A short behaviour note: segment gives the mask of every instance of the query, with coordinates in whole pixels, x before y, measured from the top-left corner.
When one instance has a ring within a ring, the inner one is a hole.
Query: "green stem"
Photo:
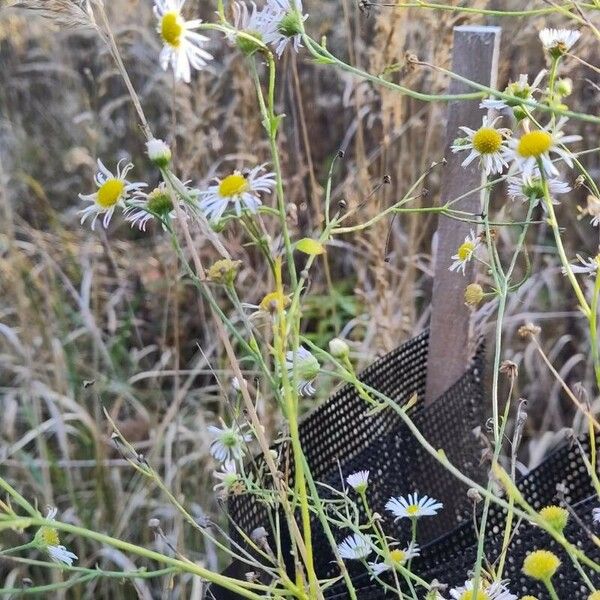
[[[548,216],[548,221],[552,229],[554,236],[561,263],[578,300],[581,309],[588,320],[590,316],[590,308],[585,298],[585,296],[573,272],[565,252],[552,201],[549,191],[548,181],[544,172],[543,165],[539,164],[539,169],[543,184],[544,200]]]

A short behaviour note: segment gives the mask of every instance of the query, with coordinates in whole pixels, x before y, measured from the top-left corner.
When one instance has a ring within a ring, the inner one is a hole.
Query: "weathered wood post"
[[[440,215],[438,224],[430,328],[426,393],[426,403],[432,402],[462,376],[469,358],[467,350],[469,339],[469,311],[464,302],[464,289],[473,277],[473,263],[467,268],[467,277],[449,271],[452,257],[474,225]],[[496,83],[501,28],[497,27],[473,26],[454,27],[453,62],[452,71],[482,85],[494,87]],[[441,196],[441,205],[481,185],[482,181],[482,172],[476,160],[465,169],[461,164],[465,157],[464,153],[453,154],[450,147],[454,139],[462,135],[458,128],[462,125],[478,130],[485,112],[478,108],[479,100],[467,101],[449,102],[447,117],[446,165]],[[453,205],[455,209],[476,213],[481,211],[480,194],[474,192]],[[452,79],[449,92],[455,94],[475,91],[466,84]]]

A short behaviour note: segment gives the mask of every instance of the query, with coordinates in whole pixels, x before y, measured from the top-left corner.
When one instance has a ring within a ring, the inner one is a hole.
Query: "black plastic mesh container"
[[[414,437],[395,411],[388,409],[370,415],[370,408],[351,386],[345,386],[304,420],[300,428],[302,446],[315,480],[339,491],[347,474],[366,469],[370,470],[368,493],[370,507],[382,515],[384,532],[403,543],[410,539],[409,525],[405,519],[395,524],[383,508],[389,498],[415,492],[432,496],[444,503],[444,509],[436,517],[419,520],[419,537],[423,554],[413,562],[413,570],[427,580],[436,579],[452,586],[463,584],[475,561],[477,539],[472,522],[473,507],[465,487],[433,458]],[[452,463],[473,480],[482,483],[487,480],[486,468],[481,465],[481,446],[475,432],[484,421],[483,348],[479,349],[470,366],[456,383],[432,404],[425,406],[423,402],[427,364],[428,333],[424,332],[374,363],[360,375],[361,381],[385,394],[402,406],[416,394],[416,401],[408,412],[421,433],[437,448],[442,448]],[[591,525],[591,510],[596,503],[579,449],[564,446],[518,483],[523,494],[534,507],[540,508],[555,501],[556,484],[565,483],[567,502],[574,505],[584,524]],[[271,547],[290,548],[290,539],[282,518],[254,497],[243,495],[231,498],[227,507],[234,526],[231,531],[233,542],[243,546],[243,534],[248,536],[259,527],[265,528]],[[513,538],[505,570],[506,577],[514,581],[512,593],[530,593],[545,598],[536,584],[519,574],[525,552],[542,547],[559,552],[543,532],[529,525],[522,524]],[[336,577],[339,571],[321,525],[315,519],[312,529],[316,572],[319,578]],[[486,533],[486,558],[493,562],[500,553],[505,513],[493,504]],[[587,599],[579,575],[562,555],[563,563],[558,581],[559,598]],[[349,561],[348,567],[360,600],[387,597],[381,586],[373,582],[360,564]],[[585,549],[591,558],[598,558],[597,550],[581,526],[573,522],[568,535]],[[283,444],[277,448],[280,459],[279,467],[292,487],[294,475],[289,446]],[[248,567],[235,561],[226,571],[228,575],[243,579]],[[343,583],[327,590],[326,597],[340,599],[349,597]],[[218,600],[238,598],[233,594],[213,585],[210,592]],[[267,472],[260,458],[255,463],[256,474]],[[350,532],[332,529],[338,542]],[[293,568],[292,557],[284,552],[291,573]],[[323,487],[320,492],[325,500],[329,496]]]

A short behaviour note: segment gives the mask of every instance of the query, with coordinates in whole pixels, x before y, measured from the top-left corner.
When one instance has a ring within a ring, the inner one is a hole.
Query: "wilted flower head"
[[[512,201],[519,200],[525,202],[533,201],[536,206],[544,197],[544,192],[543,181],[538,168],[536,166],[530,178],[514,177],[509,177],[508,181],[507,192]],[[557,178],[553,177],[547,180],[548,190],[551,198],[554,204],[559,204],[555,197],[570,192],[572,188],[565,182]],[[547,210],[545,203],[542,203],[543,210]]]
[[[492,97],[484,100],[480,103],[480,108],[500,110],[507,108],[512,108],[516,117],[520,120],[526,116],[526,111],[522,107],[522,102],[526,101],[530,101],[534,99],[534,94],[539,91],[539,85],[546,73],[546,70],[542,70],[535,78],[533,82],[529,84],[527,74],[521,74],[517,81],[509,83],[505,89],[504,93],[513,97],[513,99],[496,98]]]
[[[238,473],[235,461],[231,460],[227,460],[221,465],[221,469],[213,472],[214,477],[221,482],[212,487],[216,491],[221,491],[227,494],[236,490],[240,483],[240,477]]]
[[[243,261],[234,261],[230,259],[221,259],[210,265],[212,266],[208,269],[207,276],[211,282],[229,285],[233,284],[238,271]]]
[[[286,354],[286,367],[288,372],[288,376],[291,380],[295,374],[298,392],[303,396],[312,396],[316,391],[313,384],[320,370],[320,365],[318,361],[309,350],[301,346],[296,352],[290,350]]]
[[[295,51],[298,52],[301,45],[301,34],[303,30],[303,22],[307,19],[308,15],[302,15],[303,8],[301,0],[267,0],[267,4],[264,10],[265,21],[263,38],[265,42],[274,46],[278,58],[282,55],[286,47],[291,43]]]
[[[125,220],[130,223],[132,227],[137,226],[140,230],[145,231],[148,222],[158,218],[162,221],[164,226],[164,222],[177,217],[177,212],[173,201],[173,197],[171,191],[167,189],[164,183],[162,183],[149,193],[137,191],[132,199],[128,202],[127,207],[124,211]]]
[[[600,263],[600,254],[593,258],[584,259],[579,253],[577,256],[579,264],[571,264],[571,271],[574,273],[586,274],[590,276],[594,276],[597,274]],[[562,271],[565,276],[566,274],[566,270],[563,266]]]
[[[217,461],[224,462],[230,460],[239,460],[244,457],[246,444],[252,440],[252,436],[248,433],[244,432],[242,427],[235,425],[227,427],[223,424],[222,428],[214,426],[209,426],[208,430],[212,433],[215,438],[210,446],[210,453]]]
[[[234,2],[232,5],[234,20],[234,26],[237,31],[245,33],[257,39],[262,41],[266,29],[268,18],[264,11],[259,11],[253,1],[250,9],[245,2]],[[262,48],[257,43],[247,37],[237,34],[231,34],[228,36],[231,41],[235,41],[238,47],[245,55],[250,56]]]
[[[465,303],[469,306],[473,307],[478,305],[484,297],[484,292],[482,286],[477,283],[470,283],[465,289],[464,295]]]

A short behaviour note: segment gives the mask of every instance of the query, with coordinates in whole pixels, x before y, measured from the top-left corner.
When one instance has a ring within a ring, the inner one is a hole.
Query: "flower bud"
[[[568,78],[564,78],[559,80],[556,84],[556,91],[560,96],[565,97],[571,95],[573,88],[572,80]]]
[[[349,354],[349,347],[347,343],[343,340],[339,338],[333,338],[329,343],[329,351],[332,356],[337,359],[341,359],[346,358]]]
[[[172,156],[170,148],[163,140],[157,139],[151,139],[146,144],[148,156],[153,163],[160,168],[164,168],[170,163]]]

